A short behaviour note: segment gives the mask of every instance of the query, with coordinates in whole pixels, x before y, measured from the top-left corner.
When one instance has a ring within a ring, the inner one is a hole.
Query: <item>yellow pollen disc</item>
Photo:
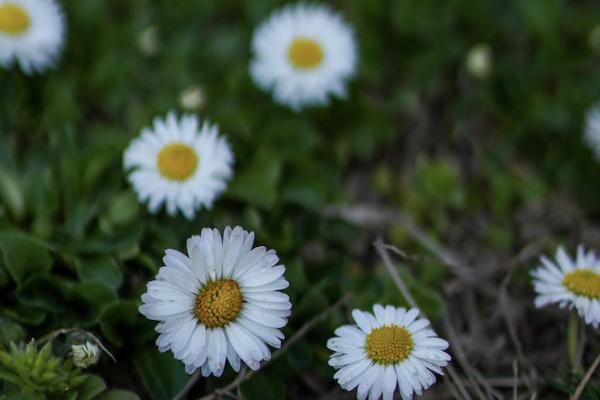
[[[590,269],[579,269],[565,274],[562,282],[564,286],[574,294],[598,300],[600,297],[600,274]]]
[[[10,3],[7,3],[0,5],[0,32],[3,33],[14,35],[20,34],[26,31],[30,25],[30,19],[28,13],[21,6]]]
[[[209,328],[215,328],[222,327],[235,320],[238,316],[242,308],[243,303],[243,299],[241,291],[237,282],[229,279],[224,279],[211,282],[205,285],[201,290],[196,299],[195,306],[195,314],[197,318]]]
[[[190,177],[196,170],[198,163],[198,157],[194,149],[188,145],[180,143],[173,143],[163,147],[160,151],[157,158],[158,168],[161,175],[168,179],[178,181],[183,181]]]
[[[293,66],[299,69],[311,69],[316,67],[321,64],[324,54],[321,46],[314,40],[308,38],[298,37],[291,44],[288,49],[288,57]]]
[[[412,352],[414,345],[411,333],[406,328],[396,325],[392,325],[374,329],[367,335],[366,340],[365,347],[368,357],[377,364],[388,365],[399,363],[408,357]]]

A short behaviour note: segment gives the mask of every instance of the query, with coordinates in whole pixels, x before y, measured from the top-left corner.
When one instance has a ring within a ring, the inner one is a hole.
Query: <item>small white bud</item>
[[[198,110],[204,107],[206,103],[206,97],[203,89],[199,86],[191,86],[182,91],[179,99],[182,107],[187,110]]]
[[[100,353],[99,347],[95,344],[91,342],[87,341],[84,345],[72,345],[72,357],[74,365],[80,368],[86,368],[93,365],[97,363],[99,359]]]
[[[150,26],[143,30],[139,38],[139,45],[141,52],[147,56],[152,56],[157,54],[159,50],[159,37],[157,28],[154,26]]]
[[[470,49],[466,57],[466,66],[469,73],[476,78],[480,79],[484,79],[488,77],[492,70],[492,53],[490,47],[486,44],[477,44]]]

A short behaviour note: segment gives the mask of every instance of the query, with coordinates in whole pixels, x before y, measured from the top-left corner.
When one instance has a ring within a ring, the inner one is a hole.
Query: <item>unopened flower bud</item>
[[[486,44],[477,44],[470,49],[466,57],[466,68],[469,73],[476,78],[480,79],[484,79],[488,77],[492,70],[492,53],[490,47]]]
[[[206,97],[203,89],[199,86],[192,86],[187,88],[181,93],[180,98],[180,103],[183,108],[190,111],[197,110],[201,109],[206,103]]]
[[[86,368],[91,366],[97,363],[100,355],[100,351],[97,345],[88,341],[82,345],[72,345],[72,356],[74,365],[80,368]]]

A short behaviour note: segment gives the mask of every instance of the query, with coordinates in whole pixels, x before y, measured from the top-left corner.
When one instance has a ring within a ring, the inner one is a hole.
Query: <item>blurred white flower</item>
[[[221,376],[227,362],[238,372],[242,361],[252,369],[257,371],[261,361],[270,359],[271,354],[267,344],[278,349],[284,336],[280,330],[284,327],[291,312],[291,304],[288,296],[280,291],[289,285],[284,276],[285,267],[277,264],[279,260],[275,252],[262,247],[253,248],[254,233],[249,233],[240,227],[231,228],[227,227],[222,236],[217,229],[203,229],[200,236],[192,236],[187,242],[187,255],[175,250],[166,250],[163,266],[154,280],[148,283],[139,311],[149,319],[161,322],[155,328],[160,334],[156,343],[161,352],[171,350],[176,358],[182,361],[189,375],[199,368],[203,376]]]
[[[71,345],[72,353],[72,357],[74,365],[80,368],[87,368],[97,363],[99,359],[100,355],[100,351],[98,346],[91,342],[87,341],[84,345]]]
[[[592,149],[597,159],[600,160],[600,103],[596,103],[588,110],[585,117],[584,140],[588,146]]]
[[[355,72],[357,61],[357,54],[354,36],[352,30],[343,20],[341,16],[325,6],[299,3],[286,6],[272,14],[269,19],[260,25],[255,31],[252,46],[254,58],[251,62],[250,71],[257,85],[267,91],[272,91],[275,100],[296,110],[308,105],[322,105],[328,103],[330,95],[346,97],[346,82]]]
[[[192,86],[187,88],[181,93],[180,98],[180,103],[183,108],[191,111],[198,110],[204,107],[206,103],[206,97],[203,89],[199,86]]]
[[[486,44],[477,44],[470,49],[466,57],[466,66],[469,73],[473,76],[479,79],[484,79],[488,77],[492,70],[492,53],[490,47]]]
[[[548,304],[557,303],[561,307],[575,308],[586,323],[598,327],[600,323],[600,261],[596,256],[594,251],[586,252],[583,246],[578,246],[576,259],[572,260],[562,247],[558,247],[554,262],[545,256],[541,257],[542,265],[532,272],[534,289],[537,294],[535,301],[536,307],[540,308]]]
[[[132,169],[129,179],[141,202],[148,201],[148,207],[151,213],[157,212],[164,203],[169,216],[176,215],[178,208],[186,218],[192,219],[200,208],[211,208],[214,201],[225,189],[228,181],[232,175],[233,154],[227,141],[219,135],[217,126],[204,121],[201,126],[197,116],[185,115],[178,119],[173,111],[164,118],[154,118],[153,128],[144,128],[140,136],[132,141],[124,153],[124,165],[126,169]]]
[[[382,398],[392,400],[397,387],[403,400],[412,399],[415,392],[419,396],[436,381],[435,373],[443,375],[442,367],[446,366],[451,358],[444,350],[448,348],[448,342],[440,338],[430,329],[428,320],[417,318],[420,310],[377,305],[373,307],[374,314],[357,310],[351,312],[357,325],[345,325],[335,330],[336,337],[329,339],[326,346],[336,353],[330,356],[329,364],[338,370],[334,376],[342,388],[349,391],[357,388],[357,398],[375,400]]]
[[[63,14],[61,9],[55,0],[0,0],[0,66],[10,67],[14,62],[18,63],[22,71],[28,74],[41,71],[52,66],[63,45],[65,33],[65,23]]]
[[[154,26],[150,26],[143,30],[139,38],[139,46],[142,53],[147,56],[153,56],[157,54],[159,50],[159,40],[158,29]]]

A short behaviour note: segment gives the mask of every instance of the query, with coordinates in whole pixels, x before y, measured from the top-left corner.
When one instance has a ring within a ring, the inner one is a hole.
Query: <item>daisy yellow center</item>
[[[293,66],[300,69],[311,69],[320,65],[323,59],[324,55],[322,47],[315,40],[298,36],[291,44],[288,49],[288,57]]]
[[[202,288],[195,301],[195,314],[197,318],[209,328],[215,328],[222,327],[235,320],[238,316],[242,308],[243,302],[242,294],[239,286],[236,281],[229,279],[224,279],[211,282]]]
[[[414,347],[414,342],[411,334],[406,328],[395,325],[390,325],[374,329],[367,335],[366,340],[365,347],[368,357],[377,364],[386,365],[395,364],[404,360],[410,355]]]
[[[600,299],[600,274],[590,269],[579,269],[565,274],[562,283],[566,288],[575,294],[597,300]]]
[[[198,164],[198,157],[194,149],[188,145],[180,143],[173,143],[163,147],[158,154],[158,168],[161,175],[168,179],[178,181],[183,181],[192,176],[196,169]]]
[[[15,35],[24,33],[30,27],[30,19],[28,14],[25,9],[18,5],[10,3],[6,3],[1,5],[0,6],[0,32]]]

